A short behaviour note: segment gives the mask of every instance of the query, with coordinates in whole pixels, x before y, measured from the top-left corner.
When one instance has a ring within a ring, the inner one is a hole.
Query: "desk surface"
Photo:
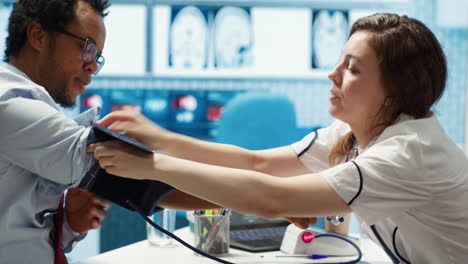
[[[126,264],[130,263],[147,264],[163,263],[178,264],[206,264],[219,263],[204,257],[196,255],[191,250],[176,242],[175,247],[158,247],[152,246],[145,240],[127,246],[104,253],[84,260],[72,263],[73,264]],[[293,258],[275,258],[282,253],[278,252],[252,253],[230,248],[230,254],[222,259],[237,263],[315,263],[319,260],[312,260]],[[359,263],[386,264],[391,264],[391,262],[382,249],[368,239],[364,239],[360,241],[360,246],[363,253],[363,260]],[[192,241],[193,237],[188,228],[183,228],[175,232],[176,235],[188,242]],[[322,259],[319,263],[325,263],[327,259]]]

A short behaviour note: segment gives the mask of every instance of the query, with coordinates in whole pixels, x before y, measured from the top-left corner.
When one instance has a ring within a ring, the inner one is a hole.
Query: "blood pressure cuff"
[[[176,189],[171,186],[158,181],[144,180],[138,180],[119,177],[108,173],[100,167],[98,161],[94,159],[94,164],[79,184],[78,188],[84,189],[123,207],[133,211],[135,210],[130,207],[127,201],[131,201],[140,208],[146,215],[150,215],[163,209],[156,206],[162,198],[169,193]],[[121,134],[111,131],[106,128],[94,125],[87,140],[89,144],[95,143],[108,140],[119,140],[133,147],[145,152],[154,153],[151,149]]]

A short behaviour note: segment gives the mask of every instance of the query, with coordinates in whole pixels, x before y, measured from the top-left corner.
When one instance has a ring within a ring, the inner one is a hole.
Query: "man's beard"
[[[57,103],[64,108],[74,108],[76,105],[76,99],[71,99],[67,96],[66,91],[62,90],[60,90],[55,96],[55,98],[54,98]]]
[[[75,107],[76,103],[76,98],[70,98],[70,97],[67,92],[67,87],[66,85],[64,89],[64,84],[60,85],[57,85],[61,87],[60,88],[46,89],[48,90],[50,95],[57,105],[58,104],[64,108],[71,108]]]
[[[47,85],[46,89],[55,102],[64,108],[73,108],[76,104],[76,98],[71,98],[68,94],[68,88],[67,83],[62,79],[58,77],[63,75],[60,64],[56,62],[55,51],[55,39],[49,43],[48,49],[49,59],[47,65],[43,65],[44,73],[43,71],[44,76],[49,76],[54,75],[51,79],[55,81],[44,84],[44,86]]]
[[[67,105],[63,104],[60,104],[60,106],[62,106],[64,108],[71,109],[75,107],[76,105],[76,101],[70,104],[65,104]]]

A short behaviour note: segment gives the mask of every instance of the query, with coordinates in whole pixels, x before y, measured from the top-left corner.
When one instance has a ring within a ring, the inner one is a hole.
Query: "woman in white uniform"
[[[360,19],[353,24],[348,41],[344,49],[342,59],[328,76],[332,81],[329,113],[339,120],[329,127],[313,133],[291,146],[259,151],[251,151],[228,145],[204,142],[164,130],[138,114],[127,111],[114,112],[99,123],[117,131],[127,130],[127,134],[165,154],[143,155],[114,142],[100,143],[92,148],[102,167],[112,174],[139,179],[152,179],[165,182],[184,192],[227,208],[268,218],[281,217],[295,218],[346,214],[353,211],[370,237],[381,245],[395,263],[466,263],[468,256],[468,162],[464,154],[447,136],[430,108],[441,96],[445,87],[447,71],[445,57],[438,41],[424,24],[408,17],[389,14],[378,14]]]

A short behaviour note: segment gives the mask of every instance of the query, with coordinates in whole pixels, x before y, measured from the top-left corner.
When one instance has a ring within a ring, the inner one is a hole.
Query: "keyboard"
[[[286,226],[279,226],[275,227],[270,227],[250,229],[236,230],[230,230],[230,241],[231,247],[248,251],[253,252],[275,251],[280,249],[284,234],[286,230]]]

